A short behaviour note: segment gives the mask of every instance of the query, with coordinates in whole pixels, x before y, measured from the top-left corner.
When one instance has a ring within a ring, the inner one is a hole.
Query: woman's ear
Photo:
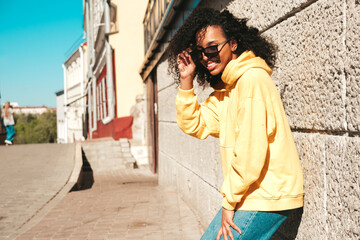
[[[233,40],[230,40],[231,51],[234,52],[237,50],[238,44],[236,40],[235,39],[231,39]]]

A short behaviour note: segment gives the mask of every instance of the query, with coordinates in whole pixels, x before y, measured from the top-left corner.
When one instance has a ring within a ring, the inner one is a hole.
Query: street
[[[30,220],[54,198],[67,182],[74,166],[74,144],[63,145],[51,144],[32,144],[29,145],[0,146],[0,193],[0,239],[9,239],[19,229]]]
[[[79,170],[73,170],[75,149],[75,145],[23,145],[0,148],[1,157],[0,166],[4,172],[1,176],[1,202],[0,239],[16,239],[20,240],[39,239],[150,239],[199,239],[203,230],[197,218],[177,193],[174,187],[157,186],[157,175],[144,168],[137,168],[129,167],[120,155],[110,158],[111,154],[102,159],[97,155],[103,148],[103,152],[111,152],[120,147],[115,141],[86,144],[81,143],[87,155],[83,155],[84,164],[91,168],[78,174],[79,180],[74,191],[70,191],[72,183],[69,187],[69,177]]]

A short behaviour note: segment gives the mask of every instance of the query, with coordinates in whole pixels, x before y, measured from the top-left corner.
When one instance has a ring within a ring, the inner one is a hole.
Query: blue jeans
[[[15,134],[15,132],[14,125],[7,125],[9,126],[5,126],[7,134],[7,136],[6,140],[13,142],[13,138]]]
[[[235,240],[263,240],[270,239],[271,237],[290,214],[296,210],[276,211],[271,212],[257,211],[243,211],[239,210],[235,212],[233,221],[240,229],[242,232],[242,236],[237,231],[230,227]],[[222,215],[222,209],[221,209],[214,218],[203,235],[201,240],[215,240],[221,225]],[[221,235],[221,240],[225,239]]]

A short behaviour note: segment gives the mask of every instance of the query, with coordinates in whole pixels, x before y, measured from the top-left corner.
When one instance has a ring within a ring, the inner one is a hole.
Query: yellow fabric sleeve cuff
[[[187,99],[188,100],[194,97],[195,96],[194,89],[194,88],[188,90],[184,90],[179,87],[178,90],[178,96],[183,99]]]
[[[224,197],[222,201],[222,207],[228,210],[234,210],[236,206],[236,203],[229,203],[225,197]]]

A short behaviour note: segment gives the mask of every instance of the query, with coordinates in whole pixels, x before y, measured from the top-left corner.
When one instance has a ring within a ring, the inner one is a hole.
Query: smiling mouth
[[[210,71],[214,70],[215,66],[216,68],[217,63],[213,62],[211,62],[207,64],[206,68]]]

